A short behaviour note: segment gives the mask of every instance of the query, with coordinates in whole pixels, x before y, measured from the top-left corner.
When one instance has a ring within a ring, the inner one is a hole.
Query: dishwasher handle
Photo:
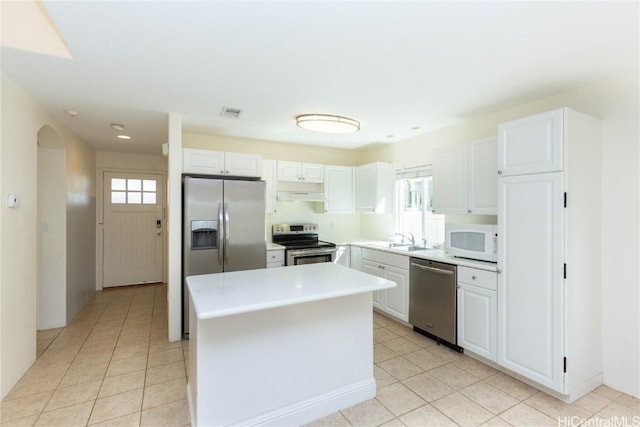
[[[432,267],[426,266],[419,264],[415,263],[411,263],[411,266],[414,267],[420,268],[420,269],[432,272],[439,274],[448,275],[453,275],[454,273],[453,271]]]

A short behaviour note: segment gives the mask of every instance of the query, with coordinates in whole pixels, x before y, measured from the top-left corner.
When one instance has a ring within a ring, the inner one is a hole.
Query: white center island
[[[331,263],[319,263],[305,265],[194,276],[186,278],[190,295],[190,327],[188,391],[192,426],[254,425],[301,425],[374,397],[377,388],[373,375],[372,292],[397,286],[394,282]]]

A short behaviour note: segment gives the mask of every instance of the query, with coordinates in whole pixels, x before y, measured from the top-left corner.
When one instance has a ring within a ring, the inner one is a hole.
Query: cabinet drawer
[[[267,264],[267,268],[271,268],[284,267],[285,265],[284,261],[281,261],[277,262],[268,262]]]
[[[469,284],[491,290],[497,290],[497,273],[495,272],[460,266],[457,268],[458,282]]]
[[[284,262],[284,251],[282,250],[273,250],[271,251],[267,251],[267,263],[280,262]]]
[[[383,251],[376,250],[364,248],[362,250],[362,258],[392,266],[407,270],[409,269],[409,256],[395,254]]]

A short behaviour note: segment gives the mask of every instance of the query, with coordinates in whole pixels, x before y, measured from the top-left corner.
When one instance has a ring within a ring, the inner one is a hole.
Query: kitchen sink
[[[428,245],[427,246],[417,245],[410,245],[392,242],[377,242],[375,243],[370,243],[370,245],[380,247],[411,252],[415,251],[424,250],[430,250],[437,249],[436,247]]]

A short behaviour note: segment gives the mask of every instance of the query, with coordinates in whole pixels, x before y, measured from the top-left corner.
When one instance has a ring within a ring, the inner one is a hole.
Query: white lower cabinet
[[[341,265],[346,267],[350,267],[350,246],[346,245],[341,245],[336,247],[336,256],[334,262],[336,264]]]
[[[266,256],[267,268],[281,267],[285,265],[284,249],[275,249],[273,250],[268,250]]]
[[[493,272],[465,267],[458,267],[457,312],[457,323],[458,345],[467,350],[492,361],[496,361],[497,357],[497,274]]]
[[[362,250],[360,247],[354,246],[350,246],[350,268],[358,270],[358,271],[362,271]]]
[[[362,271],[394,282],[398,285],[394,288],[373,292],[373,306],[386,313],[408,323],[409,293],[409,257],[370,249],[362,249]]]

